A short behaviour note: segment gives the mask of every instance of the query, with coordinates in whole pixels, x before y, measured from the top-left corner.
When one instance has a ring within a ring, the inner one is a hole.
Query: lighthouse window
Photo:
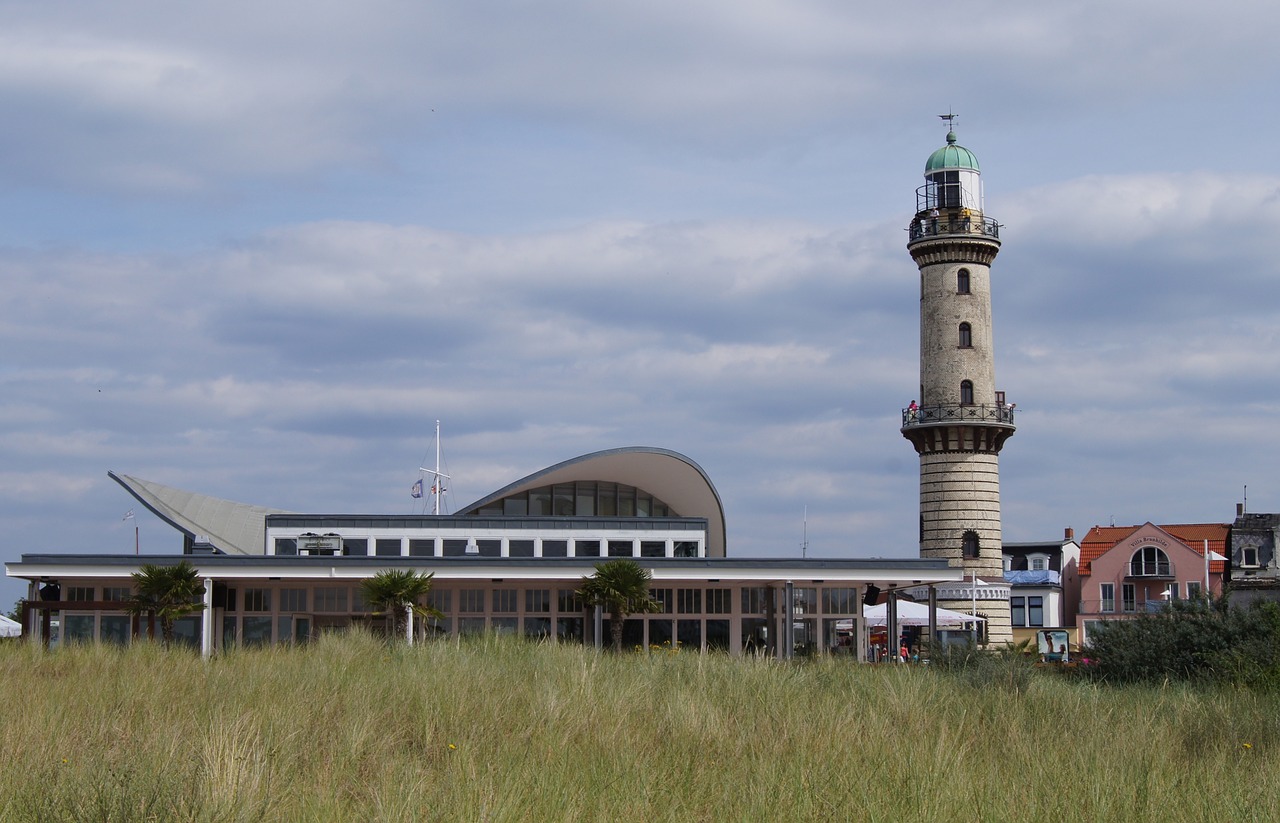
[[[966,269],[960,269],[957,273],[957,286],[956,290],[958,294],[970,294],[970,272]]]
[[[961,204],[961,189],[959,171],[944,171],[930,175],[929,180],[933,184],[935,204],[939,208],[958,208]]]
[[[962,537],[962,557],[967,558],[977,558],[979,555],[979,541],[977,533],[971,530],[965,532]]]
[[[972,347],[971,334],[971,327],[969,323],[961,323],[959,326],[959,348],[968,348]]]
[[[966,380],[961,382],[960,389],[960,405],[974,405],[973,385],[971,381]]]

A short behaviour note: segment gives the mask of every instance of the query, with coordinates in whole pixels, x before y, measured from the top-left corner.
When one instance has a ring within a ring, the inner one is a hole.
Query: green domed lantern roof
[[[946,138],[947,145],[934,151],[926,163],[925,174],[946,169],[967,169],[979,172],[979,165],[976,156],[969,150],[957,144],[957,138],[954,132],[949,131]]]

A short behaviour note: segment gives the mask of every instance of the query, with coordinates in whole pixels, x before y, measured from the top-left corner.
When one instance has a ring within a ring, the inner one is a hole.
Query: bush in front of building
[[[1108,622],[1094,630],[1082,653],[1090,663],[1079,670],[1092,680],[1115,683],[1159,683],[1169,681],[1199,681],[1267,688],[1280,686],[1280,604],[1258,601],[1243,607],[1229,605],[1225,598],[1209,601],[1176,601],[1154,613]]]

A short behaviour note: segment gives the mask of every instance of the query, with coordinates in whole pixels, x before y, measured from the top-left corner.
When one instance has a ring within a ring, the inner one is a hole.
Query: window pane
[[[674,645],[673,641],[674,637],[673,624],[670,619],[652,619],[648,621],[649,633],[650,650],[670,650]]]
[[[702,620],[677,620],[677,640],[681,647],[691,651],[699,651],[702,646]]]
[[[678,541],[674,543],[673,553],[675,557],[682,557],[687,558],[694,557],[698,557],[698,543],[695,541]]]
[[[551,601],[550,590],[544,589],[530,589],[525,591],[526,597],[526,602],[525,609],[526,613],[543,613],[550,612],[551,608]]]
[[[283,612],[303,612],[307,611],[307,589],[284,589],[280,591],[280,610]]]
[[[613,483],[601,482],[598,484],[597,509],[597,513],[601,516],[617,516],[617,486]]]
[[[1025,597],[1010,597],[1011,622],[1012,626],[1021,627],[1026,625],[1025,618]]]
[[[269,589],[253,588],[246,588],[244,591],[243,610],[265,612],[271,610],[271,592]]]
[[[583,610],[583,605],[577,594],[577,591],[573,589],[559,589],[557,593],[558,598],[557,607],[558,612],[562,614],[580,614]]]
[[[131,633],[130,628],[130,617],[122,615],[103,615],[100,619],[100,639],[105,642],[123,645],[127,644]]]
[[[513,589],[497,589],[492,592],[493,611],[500,613],[513,613],[517,611],[517,590]]]
[[[314,592],[314,604],[316,612],[348,612],[348,589],[344,587],[317,587]]]
[[[707,650],[728,651],[730,647],[730,620],[706,620],[706,646]]]
[[[270,644],[272,633],[272,618],[268,616],[247,616],[243,618],[242,645],[249,646]]]
[[[537,639],[541,639],[549,637],[551,633],[551,619],[544,617],[524,617],[523,632],[526,637]]]
[[[563,641],[571,641],[582,642],[583,638],[583,618],[570,618],[560,617],[556,619],[555,627],[557,638]]]
[[[88,643],[94,641],[94,615],[68,615],[64,614],[62,618],[62,642],[67,645],[75,643]],[[155,631],[159,632],[159,620]]]
[[[542,557],[567,557],[568,541],[564,540],[543,540],[542,545]]]
[[[651,558],[656,557],[665,557],[665,543],[661,541],[641,541],[641,557]]]
[[[575,512],[574,486],[570,485],[556,485],[553,489],[553,508],[555,516],[573,516]]]
[[[594,516],[596,513],[596,486],[594,482],[580,482],[576,484],[576,514],[579,516]]]
[[[701,603],[702,590],[698,589],[678,589],[677,594],[678,612],[682,614],[697,614],[702,612]]]
[[[1029,625],[1038,627],[1044,625],[1043,602],[1043,597],[1039,596],[1028,597],[1028,615]]]
[[[464,613],[483,613],[485,610],[485,590],[481,589],[463,589],[459,591],[459,612]]]
[[[551,490],[547,487],[543,487],[529,491],[529,514],[536,516],[547,516],[552,514],[551,503]]]

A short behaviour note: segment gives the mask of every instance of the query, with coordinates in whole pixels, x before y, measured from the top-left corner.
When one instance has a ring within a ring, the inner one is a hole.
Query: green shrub
[[[1280,685],[1280,604],[1259,601],[1244,607],[1230,606],[1224,598],[1213,601],[1175,601],[1159,612],[1106,623],[1093,631],[1082,655],[1091,662],[1080,670],[1092,679],[1115,683],[1158,683],[1168,681],[1198,681],[1269,688]]]

